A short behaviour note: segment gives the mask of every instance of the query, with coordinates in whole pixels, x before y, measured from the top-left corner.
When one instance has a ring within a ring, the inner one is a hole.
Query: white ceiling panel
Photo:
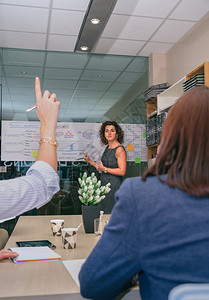
[[[53,8],[66,9],[73,10],[77,10],[86,11],[86,10],[88,6],[90,1],[88,0],[76,0],[72,1],[66,0],[53,0]]]
[[[4,31],[0,30],[0,43],[1,47],[13,48],[28,49],[32,49],[41,50],[45,48],[46,39],[46,35],[45,34],[31,33],[20,32],[10,31]]]
[[[194,21],[199,21],[205,14],[205,13],[209,11],[209,1],[207,0],[183,0],[179,5],[169,17],[169,18]]]
[[[164,42],[172,43],[176,43],[182,36],[184,34],[190,30],[194,24],[193,22],[187,21],[167,20],[162,26],[156,33],[152,38],[151,41]]]
[[[96,53],[114,54],[127,55],[136,55],[145,43],[146,42],[139,41],[116,39],[101,38],[97,44],[96,47],[93,52]]]
[[[148,56],[152,53],[157,53],[164,54],[175,44],[171,43],[164,43],[152,42],[148,42],[146,46],[137,54],[140,56]]]
[[[27,32],[46,33],[47,28],[48,16],[48,10],[43,8],[25,7],[19,6],[15,6],[15,8],[12,6],[0,4],[0,29],[3,30],[7,30],[22,31]]]
[[[48,37],[47,48],[46,46],[47,50],[66,51],[68,51],[73,52],[74,50],[75,45],[77,40],[77,37],[76,36],[72,36],[56,35],[50,34]]]
[[[0,4],[15,5],[26,6],[43,7],[48,8],[50,3],[50,0],[0,0]]]
[[[150,37],[160,25],[163,21],[163,19],[153,18],[138,17],[132,16],[116,15],[112,15],[110,18],[108,23],[102,35],[102,37],[111,38],[115,38],[131,40],[139,40],[144,41]]]
[[[72,35],[77,36],[79,32],[82,21],[85,14],[86,13],[78,11],[58,10],[53,10],[52,12],[50,30],[49,34],[59,34]]]
[[[114,9],[113,13],[122,14],[126,14],[140,16],[156,17],[165,18],[176,5],[179,1],[179,0],[149,0],[128,0],[128,4],[126,0],[119,0],[116,5]]]

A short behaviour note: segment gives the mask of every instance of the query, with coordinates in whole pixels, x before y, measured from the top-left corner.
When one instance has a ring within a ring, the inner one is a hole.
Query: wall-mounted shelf
[[[187,77],[184,77],[181,79],[173,85],[157,96],[157,113],[159,114],[165,111],[168,111],[169,109],[177,100],[183,93],[183,82],[185,82],[186,78]]]

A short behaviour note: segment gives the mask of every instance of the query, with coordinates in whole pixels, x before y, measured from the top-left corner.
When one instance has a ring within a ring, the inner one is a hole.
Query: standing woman
[[[113,207],[115,203],[114,197],[115,193],[119,188],[123,180],[122,176],[124,176],[126,172],[126,153],[124,148],[121,144],[123,143],[124,139],[124,133],[120,126],[114,121],[105,121],[101,126],[99,133],[101,142],[103,145],[107,145],[101,159],[100,164],[98,164],[94,161],[90,160],[88,153],[84,155],[84,160],[94,166],[98,171],[102,171],[100,178],[103,186],[110,182],[111,184],[111,191],[106,195],[105,199],[101,201],[100,206],[101,210],[102,210],[106,213],[111,213]]]

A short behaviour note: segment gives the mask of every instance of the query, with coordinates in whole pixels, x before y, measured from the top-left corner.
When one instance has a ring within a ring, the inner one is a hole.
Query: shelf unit
[[[155,97],[150,99],[146,102],[147,112],[147,118],[148,120],[152,118],[153,116],[157,115],[157,96]]]
[[[152,145],[148,147],[149,152],[148,150],[147,153],[147,157],[148,161],[150,159],[152,159],[152,155],[154,154],[155,156],[157,153],[157,144],[153,145]]]
[[[147,112],[147,120],[149,120],[155,116],[157,115],[157,96],[153,98],[151,98],[146,102]],[[157,144],[153,145],[151,145],[147,147],[147,155],[148,167],[150,167],[151,163],[155,160],[152,157],[152,156],[157,154]]]
[[[192,77],[197,74],[204,74],[204,86],[205,84],[208,88],[209,86],[209,62],[204,62],[204,63],[188,74],[186,76],[186,80],[188,80]]]
[[[177,82],[154,98],[149,99],[146,103],[147,103],[147,120],[151,119],[153,116],[158,115],[163,112],[164,112],[168,111],[171,106],[177,101],[177,99],[183,95],[183,83],[193,77],[194,75],[199,74],[204,74],[204,83],[208,88],[209,86],[209,62],[205,62],[202,64],[194,70],[189,73]],[[147,147],[147,153],[148,167],[151,165],[154,160],[152,156],[157,154],[157,143],[156,145],[152,145]]]

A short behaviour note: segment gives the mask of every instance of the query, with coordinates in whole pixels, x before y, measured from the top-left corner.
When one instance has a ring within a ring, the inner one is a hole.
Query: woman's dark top
[[[100,209],[104,211],[104,213],[108,213],[107,214],[111,213],[113,207],[115,203],[114,195],[115,193],[119,188],[123,180],[122,176],[114,175],[107,173],[102,172],[100,176],[101,182],[102,185],[106,185],[107,183],[111,183],[111,187],[110,185],[111,190],[106,196],[100,203]],[[105,167],[110,168],[118,168],[118,165],[116,155],[117,148],[121,147],[125,148],[121,145],[120,145],[113,149],[109,149],[107,145],[101,159],[102,162]]]

